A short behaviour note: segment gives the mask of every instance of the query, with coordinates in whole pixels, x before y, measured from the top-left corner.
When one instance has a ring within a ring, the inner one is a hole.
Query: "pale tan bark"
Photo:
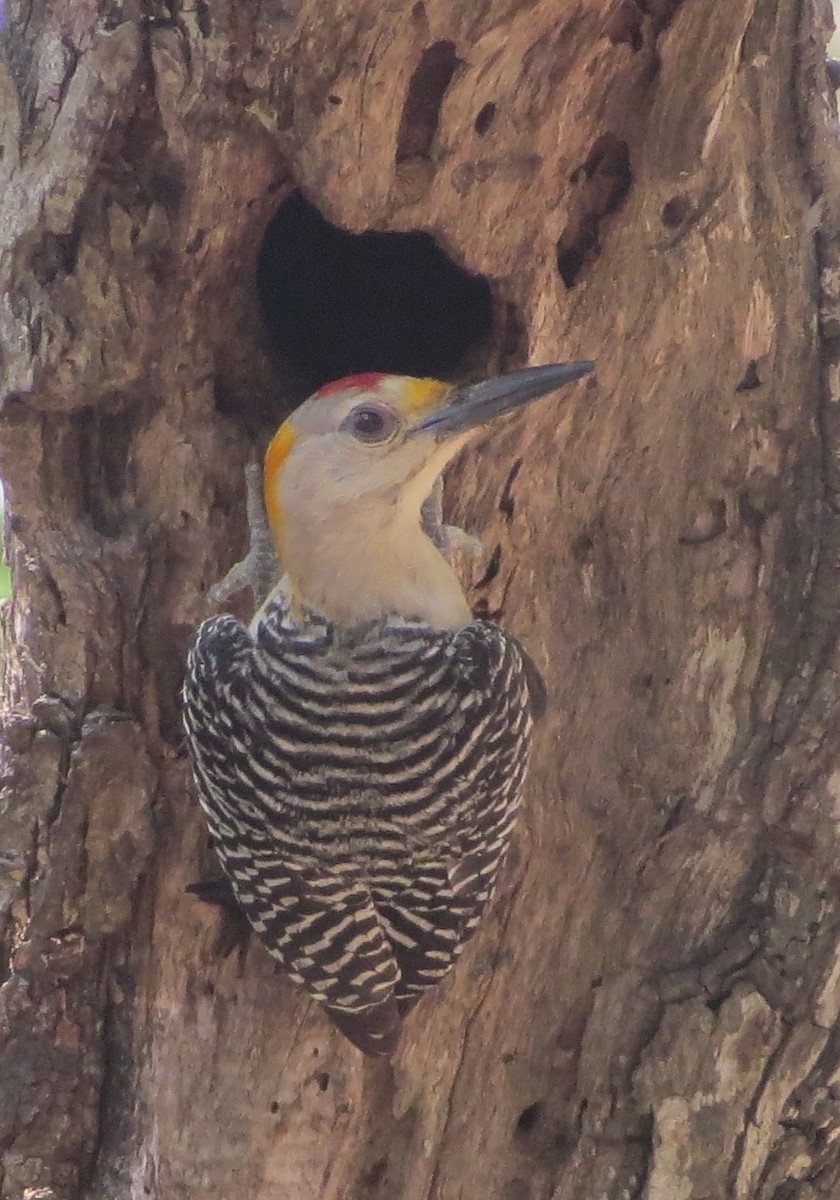
[[[4,153],[0,161],[0,472],[8,486],[15,599],[5,618],[6,784],[0,808],[0,1197],[327,1200],[829,1199],[840,1190],[838,818],[838,341],[840,330],[837,121],[824,70],[827,12],[809,0],[591,0],[235,3],[87,5],[37,1],[8,10],[0,90]],[[365,1062],[273,968],[258,944],[223,959],[216,950],[218,916],[183,891],[211,862],[183,756],[177,690],[186,636],[203,613],[203,593],[244,549],[243,466],[258,440],[303,393],[303,375],[265,352],[253,275],[266,224],[295,187],[346,230],[429,231],[460,265],[492,282],[493,336],[466,356],[473,371],[583,356],[598,359],[598,379],[485,437],[450,478],[449,515],[482,533],[486,551],[471,599],[521,637],[545,670],[551,699],[517,841],[497,903],[455,975],[413,1013],[394,1064]]]

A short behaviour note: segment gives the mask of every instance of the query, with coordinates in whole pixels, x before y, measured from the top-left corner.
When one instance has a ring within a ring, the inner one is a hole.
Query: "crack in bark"
[[[732,1157],[728,1171],[727,1189],[731,1200],[742,1200],[742,1194],[738,1188],[738,1177],[744,1161],[747,1133],[749,1126],[756,1123],[755,1119],[760,1101],[783,1053],[790,1040],[791,1034],[790,1028],[786,1036],[782,1037],[765,1061],[763,1069],[752,1095],[744,1110],[740,1131],[736,1137]]]
[[[774,743],[783,745],[790,740],[795,728],[802,739],[808,732],[805,717],[825,674],[835,678],[838,673],[837,653],[840,628],[836,616],[836,597],[840,573],[835,560],[840,541],[840,514],[836,500],[840,492],[840,481],[831,482],[840,448],[840,438],[832,432],[829,416],[831,408],[830,372],[840,361],[823,335],[817,331],[817,348],[823,367],[816,399],[816,412],[820,430],[819,440],[821,479],[816,490],[821,493],[820,513],[815,533],[810,582],[804,606],[806,613],[797,651],[774,708],[771,723]],[[790,83],[796,117],[796,131],[804,177],[813,193],[822,194],[827,182],[815,154],[815,131],[820,129],[814,94],[805,93],[803,57],[805,45],[814,53],[813,15],[803,10],[799,18],[798,36],[794,39]],[[814,252],[820,279],[822,300],[826,303],[825,278],[836,262],[836,252],[840,246],[840,230],[835,226],[828,235],[826,218],[814,236]]]
[[[461,1039],[458,1061],[448,1092],[446,1112],[438,1137],[438,1152],[428,1188],[424,1200],[434,1200],[441,1168],[441,1157],[440,1152],[446,1140],[453,1113],[455,1098],[463,1068],[471,1032],[492,989],[494,972],[502,954],[502,947],[506,942],[509,925],[524,884],[524,875],[521,875],[514,887],[507,905],[496,947],[493,964],[485,984],[466,1021]]]

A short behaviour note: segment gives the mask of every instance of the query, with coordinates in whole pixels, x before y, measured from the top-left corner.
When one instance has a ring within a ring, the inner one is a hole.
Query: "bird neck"
[[[461,584],[450,565],[421,528],[419,512],[356,502],[345,514],[332,512],[326,520],[313,513],[309,519],[286,522],[279,551],[293,607],[312,609],[336,625],[351,626],[393,615],[423,621],[435,629],[456,630],[470,622],[471,616]]]

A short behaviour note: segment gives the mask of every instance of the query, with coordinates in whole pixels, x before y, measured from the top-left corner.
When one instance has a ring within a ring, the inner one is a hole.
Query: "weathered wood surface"
[[[840,942],[838,716],[840,227],[836,117],[823,68],[827,13],[809,0],[487,0],[157,4],[8,3],[0,75],[0,473],[7,484],[16,597],[6,614],[4,791],[0,803],[0,1143],[3,1199],[372,1200],[823,1200],[840,1191]],[[493,283],[494,335],[472,360],[489,371],[562,357],[596,357],[598,382],[541,405],[476,444],[450,480],[450,514],[484,536],[474,598],[523,639],[545,669],[552,700],[502,895],[455,976],[415,1011],[394,1064],[365,1062],[274,969],[258,945],[221,959],[216,916],[183,891],[210,862],[184,759],[176,699],[183,647],[208,587],[244,548],[243,468],[255,433],[300,398],[300,380],[263,350],[253,276],[265,225],[295,185],[345,229],[429,230],[455,260]]]

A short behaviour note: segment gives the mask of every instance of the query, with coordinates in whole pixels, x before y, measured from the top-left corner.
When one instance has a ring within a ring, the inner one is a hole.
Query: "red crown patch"
[[[385,373],[370,372],[351,375],[326,384],[316,391],[312,398],[324,398],[336,392],[354,388],[364,389],[373,387],[385,377]]]

